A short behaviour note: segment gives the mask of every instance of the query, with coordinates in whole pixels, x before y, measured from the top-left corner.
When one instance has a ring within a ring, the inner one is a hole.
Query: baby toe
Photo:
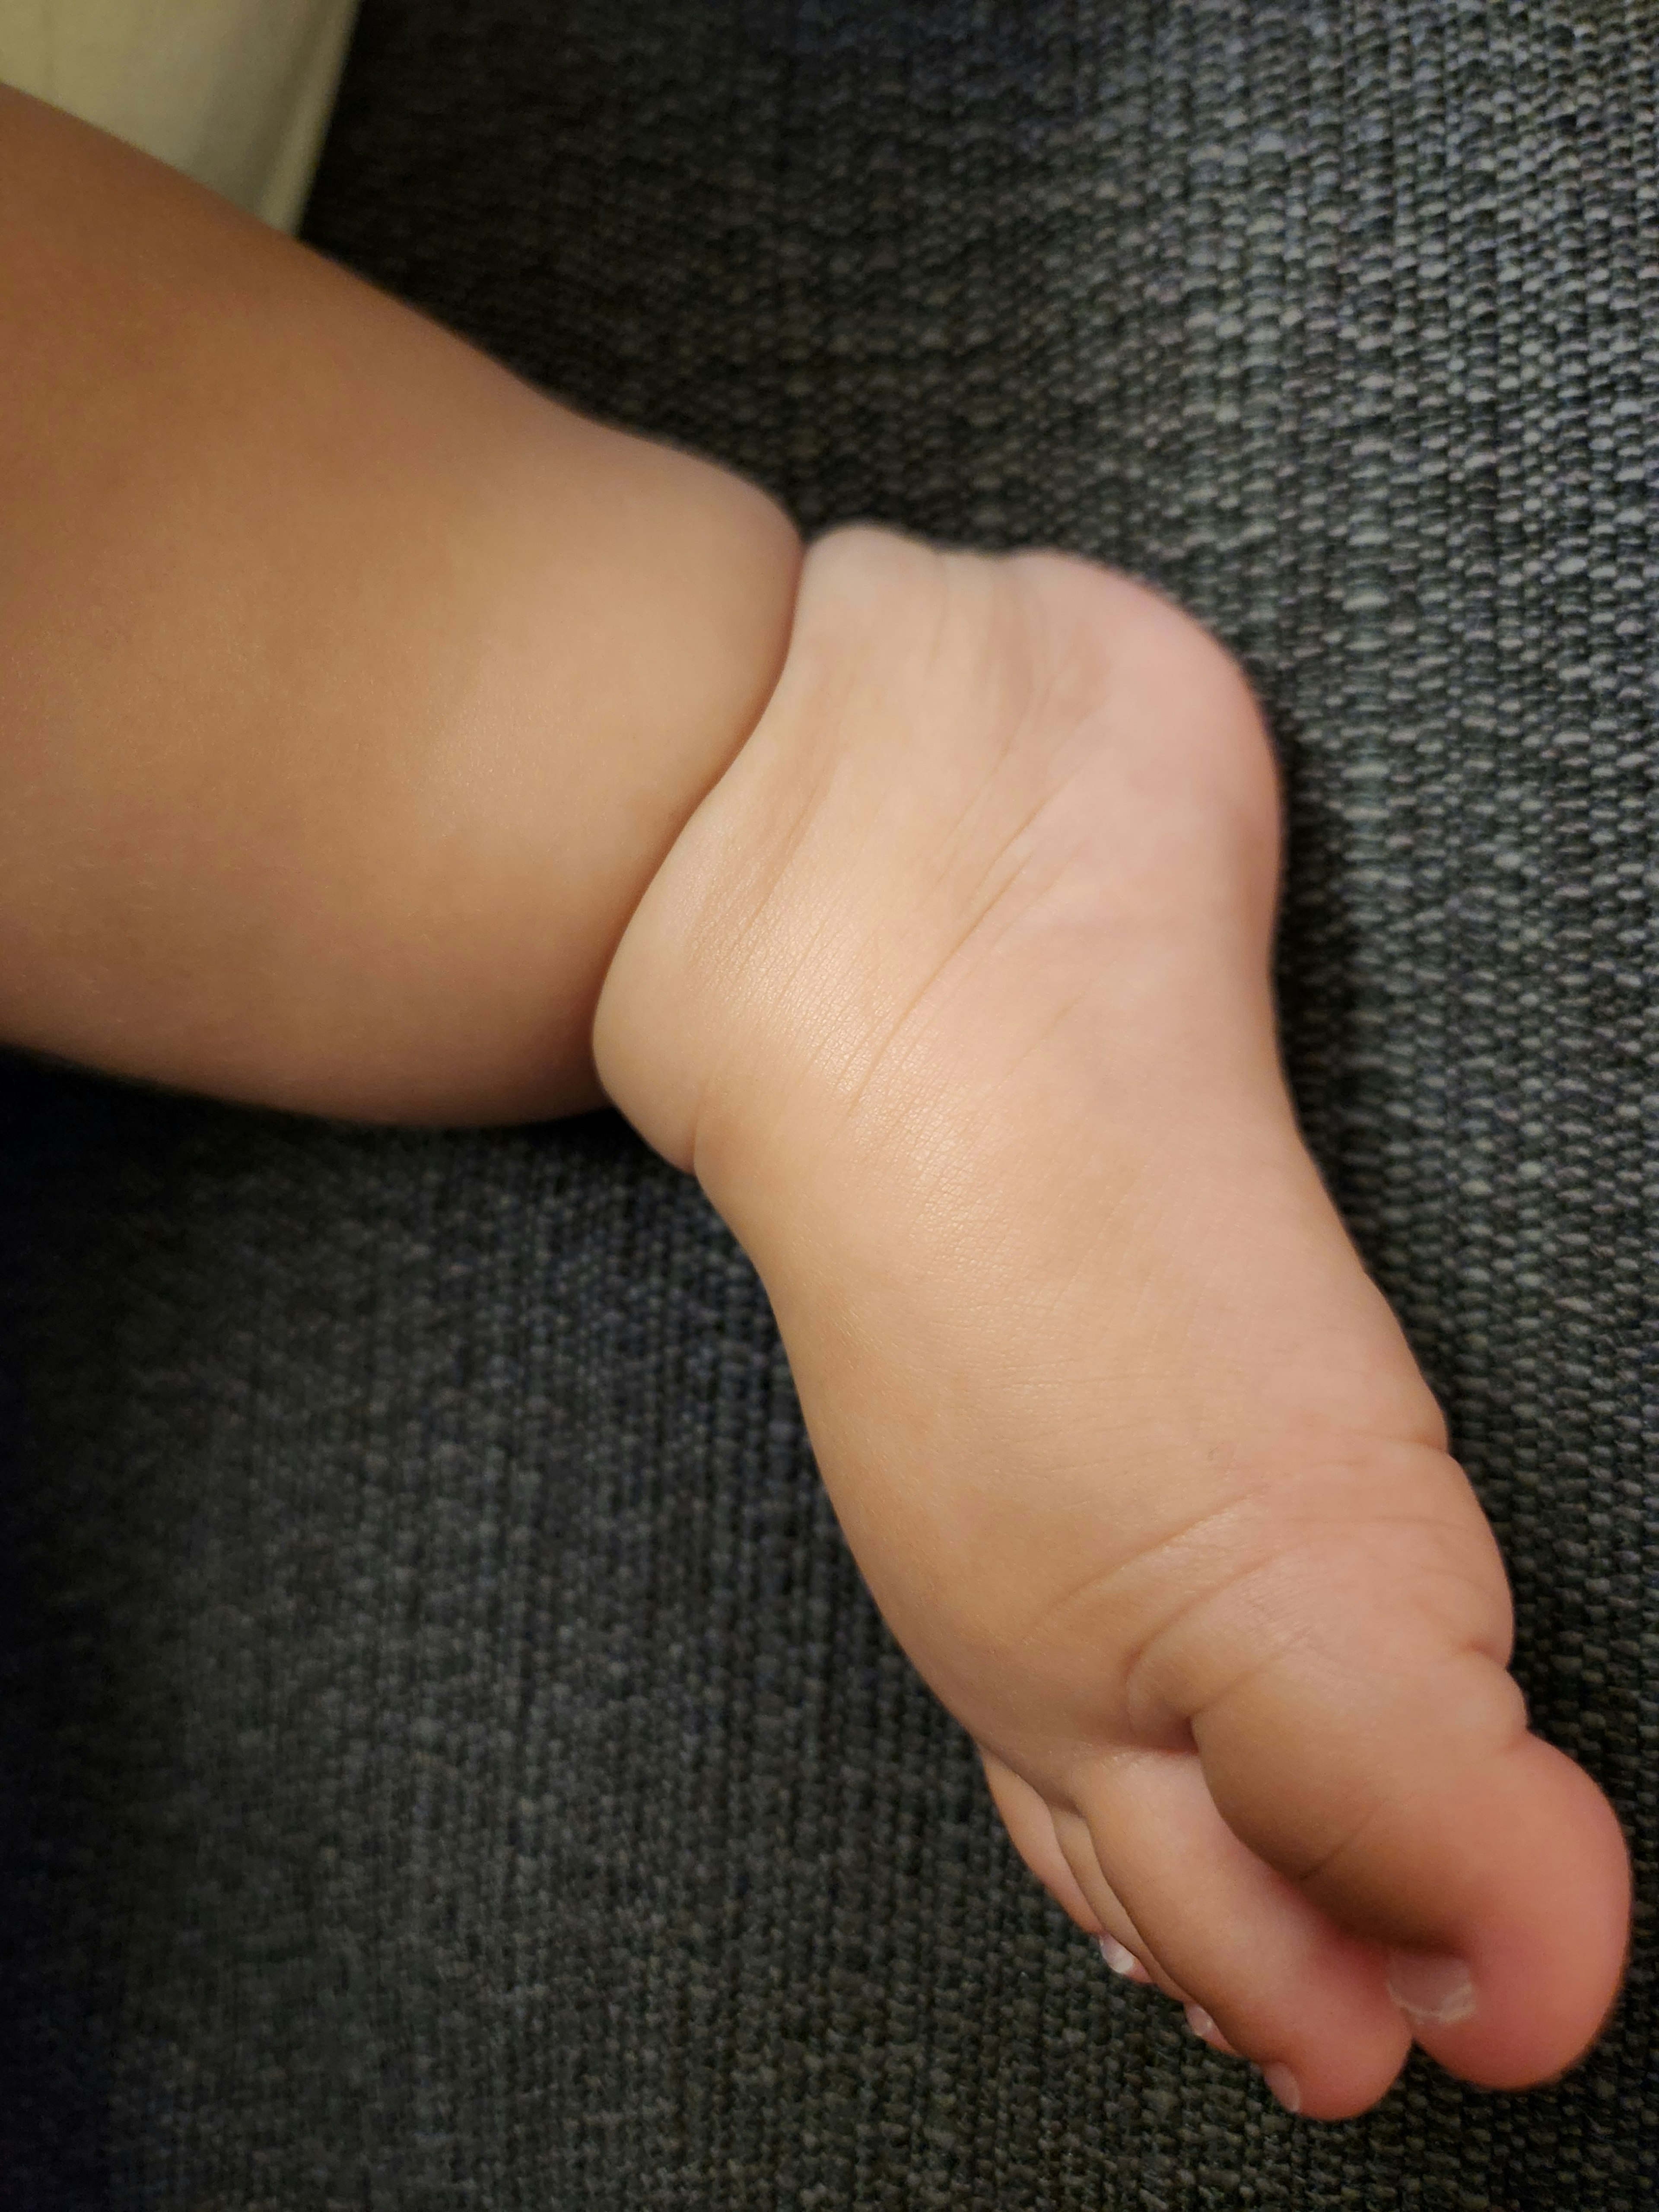
[[[980,1754],[992,1796],[1013,1845],[1036,1878],[1075,1923],[1097,1940],[1104,1965],[1120,1978],[1149,1986],[1156,1982],[1168,1995],[1180,1998],[1182,1994],[1167,1977],[1152,1971],[1146,1961],[1150,1948],[1100,1870],[1083,1822],[1071,1815],[1070,1854],[1080,1860],[1081,1879],[1061,1842],[1054,1814],[1040,1792],[994,1753],[980,1745]]]
[[[1343,2118],[1364,2110],[1383,2094],[1398,2073],[1412,2039],[1407,2022],[1385,1990],[1382,1956],[1376,1947],[1346,1931],[1244,1845],[1220,1817],[1195,1754],[1133,1750],[1091,1761],[1079,1783],[1079,1800],[1112,1886],[1167,1973],[1202,2011],[1213,2032],[1194,2031],[1260,2065],[1281,2100],[1311,2118]]]
[[[1610,2007],[1622,1966],[1628,1905],[1628,1868],[1615,1818],[1595,1784],[1565,1756],[1527,1733],[1524,1701],[1505,1668],[1508,1614],[1498,1591],[1488,1618],[1409,1512],[1401,1522],[1359,1518],[1316,1559],[1286,1550],[1212,1611],[1200,1638],[1220,1672],[1188,1711],[1210,1791],[1227,1825],[1321,1912],[1380,1950],[1402,2020],[1451,2070],[1488,2086],[1519,2087],[1559,2072],[1585,2049]],[[1133,1911],[1142,1909],[1133,1884],[1123,1885]]]

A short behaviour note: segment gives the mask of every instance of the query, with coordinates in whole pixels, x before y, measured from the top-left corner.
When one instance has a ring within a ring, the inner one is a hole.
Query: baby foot
[[[1219,648],[1178,611],[1128,580],[1056,556],[974,558],[861,530],[826,539],[809,556],[786,671],[757,732],[684,833],[629,927],[602,998],[594,1043],[606,1088],[665,1156],[696,1173],[756,1261],[775,1304],[825,1481],[877,1601],[924,1676],[974,1737],[1016,1846],[1071,1916],[1187,2005],[1197,2033],[1258,2063],[1283,2102],[1313,2117],[1354,2114],[1387,2089],[1413,2036],[1455,2073],[1492,2087],[1531,2083],[1564,2069],[1593,2037],[1615,1992],[1627,1927],[1626,1859],[1612,1811],[1582,1771],[1530,1733],[1510,1675],[1509,1595],[1498,1550],[1390,1312],[1358,1262],[1298,1137],[1277,1060],[1268,968],[1277,866],[1277,790],[1247,688]]]

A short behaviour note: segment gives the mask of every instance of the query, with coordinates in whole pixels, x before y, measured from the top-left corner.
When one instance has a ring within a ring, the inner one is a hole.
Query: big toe
[[[1479,1565],[1451,1564],[1445,1528],[1396,1466],[1399,1512],[1357,1517],[1340,1539],[1286,1544],[1206,1608],[1196,1635],[1161,1661],[1189,1680],[1188,1721],[1215,1802],[1233,1831],[1341,1925],[1382,1948],[1388,1986],[1420,2043],[1454,2073],[1490,2087],[1516,2087],[1546,2079],[1569,2066],[1595,2037],[1614,1997],[1625,1956],[1629,1911],[1628,1860],[1616,1818],[1594,1782],[1568,1758],[1528,1731],[1522,1697],[1507,1669],[1507,1610]],[[1443,1461],[1444,1480],[1462,1486],[1462,1474]]]
[[[1618,1988],[1628,1936],[1629,1869],[1624,1839],[1612,1808],[1588,1775],[1557,1748],[1528,1734],[1504,1750],[1460,1771],[1444,1770],[1356,1854],[1352,1869],[1336,1863],[1316,1887],[1340,1900],[1352,1886],[1363,1898],[1393,1859],[1415,1923],[1394,1947],[1387,1984],[1424,2047],[1455,2074],[1492,2087],[1520,2087],[1558,2075],[1582,2054],[1604,2022]],[[1441,1824],[1439,1848],[1425,1852],[1413,1831],[1431,1820]]]

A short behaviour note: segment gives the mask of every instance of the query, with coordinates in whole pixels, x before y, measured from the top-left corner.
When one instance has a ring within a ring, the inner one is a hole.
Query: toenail
[[[1397,1950],[1389,1954],[1386,1983],[1388,1993],[1399,2008],[1414,2021],[1448,2026],[1471,2017],[1476,2008],[1475,1990],[1470,1972],[1463,1960],[1449,1955]]]
[[[1237,2056],[1213,2018],[1205,2008],[1194,2002],[1188,2002],[1184,2007],[1185,2015],[1189,2027],[1196,2037],[1223,2055]]]
[[[1297,2076],[1288,2066],[1279,2063],[1264,2069],[1264,2078],[1270,2091],[1284,2108],[1293,2115],[1301,2110],[1301,2091]]]
[[[1130,1980],[1144,1984],[1150,1982],[1151,1977],[1141,1961],[1129,1950],[1109,1934],[1103,1934],[1097,1938],[1099,1950],[1105,1963],[1113,1972]]]

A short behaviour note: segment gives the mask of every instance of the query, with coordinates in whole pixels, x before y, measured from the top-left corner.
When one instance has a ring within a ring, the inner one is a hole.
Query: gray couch
[[[17,1062],[0,1093],[4,1854],[0,1864],[0,2203],[63,2212],[1196,2212],[1196,2207],[1624,2212],[1659,2205],[1653,1949],[1659,1522],[1654,1385],[1656,627],[1659,599],[1659,13],[1628,0],[368,0],[307,223],[312,239],[576,402],[721,457],[775,489],[808,529],[862,515],[974,544],[1063,544],[1152,576],[1208,620],[1249,665],[1283,752],[1292,831],[1281,961],[1287,1048],[1308,1132],[1437,1386],[1510,1562],[1534,1718],[1610,1790],[1632,1837],[1643,1919],[1622,2012],[1587,2066],[1553,2090],[1492,2097],[1417,2065],[1375,2115],[1337,2128],[1293,2122],[1158,1999],[1116,1983],[1013,1860],[962,1740],[885,1636],[821,1498],[763,1296],[702,1198],[611,1117],[493,1134],[372,1133],[216,1107]]]

